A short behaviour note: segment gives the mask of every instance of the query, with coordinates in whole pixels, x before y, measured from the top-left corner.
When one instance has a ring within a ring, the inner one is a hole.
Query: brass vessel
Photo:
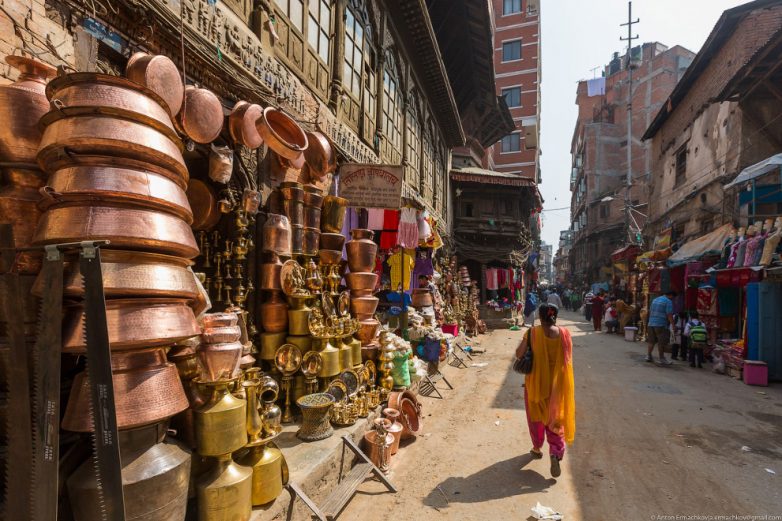
[[[368,297],[359,297],[351,299],[351,312],[357,316],[370,316],[374,314],[377,308],[379,301],[377,297],[370,296]]]
[[[341,250],[327,250],[322,248],[318,250],[318,255],[321,266],[322,267],[339,264],[342,259],[342,254]]]
[[[313,340],[311,336],[307,335],[290,335],[285,338],[286,343],[292,344],[299,348],[300,352],[304,355],[308,352],[312,350]]]
[[[282,298],[279,291],[270,291],[270,299],[259,306],[260,316],[260,322],[265,332],[270,333],[282,333],[289,330],[289,322],[290,312],[286,303]]]
[[[261,347],[260,356],[261,360],[269,361],[273,361],[277,349],[285,343],[288,335],[287,330],[279,333],[273,333],[265,332],[260,334],[260,341]]]
[[[292,226],[304,226],[304,191],[302,187],[299,183],[290,182],[280,183],[278,190],[282,206],[282,213],[287,216]]]
[[[322,367],[320,373],[317,375],[321,378],[326,378],[333,377],[339,374],[341,370],[340,365],[340,351],[332,345],[329,338],[319,338],[320,348],[314,348],[318,351],[322,358]]]
[[[315,227],[305,227],[303,230],[303,238],[302,251],[303,255],[314,256],[318,254],[319,246],[320,229]]]
[[[258,132],[262,137],[269,148],[282,157],[291,161],[297,161],[301,159],[304,151],[308,146],[307,136],[295,120],[281,111],[272,107],[268,107],[263,110],[262,116],[256,122]]]
[[[347,337],[340,337],[338,340],[338,344],[340,364],[340,371],[343,371],[347,369],[351,369],[354,363],[353,361],[352,354],[353,353],[351,345],[345,341]]]
[[[368,432],[364,436],[365,444],[367,447],[367,454],[373,464],[383,472],[388,472],[390,463],[391,451],[391,447],[394,441],[394,436],[387,430],[391,427],[391,423],[388,419],[382,418],[377,418],[374,422],[374,429]]]
[[[195,383],[201,387],[203,393],[208,397],[203,405],[194,410],[194,418],[196,441],[198,453],[204,456],[219,456],[232,453],[247,444],[246,419],[246,413],[247,401],[236,398],[229,391],[229,386],[233,387],[235,380],[225,380],[212,382],[196,379]]]
[[[239,101],[233,108],[228,118],[228,124],[229,132],[234,142],[242,145],[250,149],[255,149],[259,147],[263,144],[263,138],[257,130],[256,123],[262,116],[263,108],[256,104],[252,104],[245,101]]]
[[[360,340],[352,336],[346,339],[351,351],[351,357],[353,368],[359,367],[362,362],[362,344]]]
[[[334,404],[335,400],[332,395],[325,393],[316,393],[301,397],[296,401],[302,413],[302,426],[297,432],[297,437],[304,441],[316,441],[327,438],[333,434],[333,429],[329,420],[330,416],[330,411]]]
[[[341,232],[331,233],[323,231],[323,225],[321,225],[322,232],[320,236],[320,250],[329,250],[342,252],[345,242],[345,236],[342,235]]]
[[[282,430],[281,420],[282,418],[282,412],[279,406],[275,403],[279,394],[279,385],[275,379],[268,375],[262,377],[259,389],[259,399],[261,403],[261,408],[263,432],[263,437],[267,438],[278,435]]]
[[[181,74],[172,60],[163,55],[152,55],[138,51],[130,57],[126,66],[125,75],[128,79],[145,87],[159,96],[164,102],[171,117],[176,116],[180,110],[183,101],[184,91]]]
[[[318,232],[318,241],[320,233],[321,209],[323,200],[323,196],[318,188],[312,185],[304,185],[304,192],[303,202],[304,206],[304,223],[305,228],[315,228]],[[318,246],[318,242],[313,246],[317,250]]]
[[[279,348],[275,354],[275,366],[282,375],[282,390],[285,394],[285,406],[283,410],[282,423],[289,423],[293,421],[291,408],[292,388],[292,383],[293,375],[299,370],[302,360],[302,355],[296,346],[289,344],[285,344]]]
[[[377,335],[377,333],[380,327],[380,322],[373,318],[366,320],[362,320],[360,323],[360,328],[357,335],[362,345],[368,345],[373,342]]]
[[[213,466],[195,482],[198,511],[198,521],[249,521],[252,511],[252,480],[253,472],[251,468],[234,462],[230,453],[217,456],[213,461]]]
[[[303,336],[310,335],[309,318],[312,310],[307,304],[308,297],[301,297],[291,295],[287,296],[293,307],[288,310],[288,331],[291,336]]]
[[[141,521],[180,521],[185,519],[191,463],[191,454],[176,442],[165,439],[166,423],[157,423],[146,427],[119,431],[119,439],[126,518]],[[98,521],[102,519],[101,513],[97,506],[101,500],[93,462],[90,457],[67,479],[67,489],[74,521]]]
[[[370,295],[376,286],[378,278],[377,274],[373,272],[352,272],[345,274],[345,279],[348,287],[351,291],[351,297],[356,290],[370,290]]]
[[[237,325],[239,320],[238,314],[234,312],[227,312],[207,313],[200,318],[204,328],[228,327]]]
[[[273,290],[277,291],[282,290],[281,279],[281,272],[282,264],[276,255],[273,261],[260,264],[259,272],[260,274],[258,285],[261,290]]]
[[[240,369],[240,361],[242,354],[242,344],[238,342],[220,343],[204,343],[199,344],[197,353],[200,365],[202,369],[202,380],[212,382],[221,380],[230,379],[237,377]]]
[[[347,242],[346,247],[349,268],[351,273],[366,272],[372,272],[374,268],[378,246],[372,239],[374,235],[373,230],[361,229],[351,229],[351,240]]]
[[[292,255],[296,256],[304,254],[304,229],[303,225],[291,224],[291,251]]]
[[[237,326],[228,326],[210,327],[204,328],[201,337],[203,343],[225,343],[238,342],[240,339],[242,334],[240,326],[236,325]]]
[[[347,199],[335,196],[329,195],[324,197],[321,218],[321,227],[322,231],[331,234],[341,234],[348,203]],[[342,249],[340,248],[333,248],[329,247],[328,249]]]
[[[383,415],[390,420],[391,424],[387,430],[395,437],[390,449],[391,450],[390,454],[395,455],[398,451],[402,436],[403,426],[398,420],[400,416],[400,412],[390,407],[383,409]]]
[[[184,105],[177,117],[177,122],[183,133],[196,143],[205,144],[211,143],[219,136],[223,126],[224,118],[222,105],[218,97],[209,90],[191,85],[185,86]]]
[[[409,390],[391,392],[388,396],[388,407],[396,410],[400,412],[400,421],[403,427],[402,435],[402,439],[412,438],[418,436],[422,430],[422,425],[421,404],[417,399],[415,394]]]
[[[287,465],[280,449],[270,440],[260,440],[257,444],[251,445],[246,453],[236,460],[241,465],[252,469],[252,505],[257,506],[264,505],[274,500],[281,494],[283,486],[287,484]]]
[[[285,215],[273,214],[269,214],[263,227],[263,251],[270,252],[282,257],[290,257],[292,250],[292,231],[290,222]]]

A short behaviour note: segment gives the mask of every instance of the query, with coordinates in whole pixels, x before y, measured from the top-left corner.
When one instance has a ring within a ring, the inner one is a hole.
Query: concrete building
[[[555,282],[553,276],[553,245],[542,242],[540,247],[539,264],[540,278],[546,281],[550,284]]]
[[[600,78],[579,82],[575,96],[579,112],[571,144],[572,170],[570,179],[572,248],[569,255],[571,281],[576,285],[609,280],[611,276],[611,253],[626,244],[630,238],[625,209],[627,162],[627,147],[632,146],[632,183],[630,195],[634,218],[642,227],[649,197],[647,186],[652,162],[652,151],[650,145],[641,141],[641,136],[662,106],[694,57],[692,52],[680,46],[669,48],[657,41],[634,47],[629,56],[615,53]],[[632,140],[628,145],[627,126],[627,105],[629,94],[629,67],[632,68],[633,111]]]
[[[553,266],[553,276],[556,283],[567,285],[571,282],[569,275],[570,270],[569,257],[572,246],[572,240],[573,232],[570,230],[561,230],[560,237],[557,251],[552,262]]]

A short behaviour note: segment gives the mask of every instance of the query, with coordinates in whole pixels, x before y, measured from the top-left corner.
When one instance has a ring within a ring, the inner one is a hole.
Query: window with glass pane
[[[406,160],[411,173],[408,179],[413,186],[417,185],[420,159],[421,140],[421,129],[420,124],[414,111],[409,109],[407,116],[407,155]]]
[[[511,152],[519,152],[521,149],[520,137],[520,133],[513,133],[502,138],[501,149],[502,153]]]
[[[431,141],[431,137],[427,135],[424,145],[423,150],[422,180],[423,194],[426,199],[431,199],[433,191],[434,177],[434,163],[433,165],[434,155],[433,146]]]
[[[507,15],[521,12],[521,0],[503,0],[503,15]]]
[[[502,94],[509,108],[521,106],[521,87],[512,87],[510,88],[502,89]]]
[[[329,63],[330,47],[330,42],[329,35],[331,28],[331,9],[330,2],[326,0],[309,0],[308,9],[309,12],[307,28],[308,36],[308,42],[311,48],[316,51],[318,55],[325,63]]]
[[[503,62],[521,59],[522,41],[520,40],[513,40],[515,41],[503,42],[502,49],[502,60]]]
[[[398,85],[396,79],[391,77],[388,71],[384,71],[384,77],[383,118],[382,128],[385,135],[388,140],[397,151],[401,150],[402,140],[402,131],[401,127],[402,115],[399,97]]]
[[[346,8],[345,35],[345,59],[343,65],[343,83],[355,97],[360,98],[361,94],[361,78],[362,66],[364,59],[364,30],[352,11]]]
[[[279,7],[291,22],[299,31],[303,31],[304,25],[304,0],[276,0],[276,2]]]

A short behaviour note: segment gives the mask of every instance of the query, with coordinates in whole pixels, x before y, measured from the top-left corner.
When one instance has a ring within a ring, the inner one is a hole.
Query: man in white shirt
[[[547,300],[547,304],[552,305],[556,305],[558,309],[562,309],[562,302],[559,296],[556,292],[552,291],[548,294]]]

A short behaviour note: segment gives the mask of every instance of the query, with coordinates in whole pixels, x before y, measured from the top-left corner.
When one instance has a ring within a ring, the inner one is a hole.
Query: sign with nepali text
[[[401,197],[403,181],[403,167],[399,165],[381,165],[348,163],[339,168],[339,195],[348,200],[350,206],[364,208],[378,208],[399,209],[401,205]]]

